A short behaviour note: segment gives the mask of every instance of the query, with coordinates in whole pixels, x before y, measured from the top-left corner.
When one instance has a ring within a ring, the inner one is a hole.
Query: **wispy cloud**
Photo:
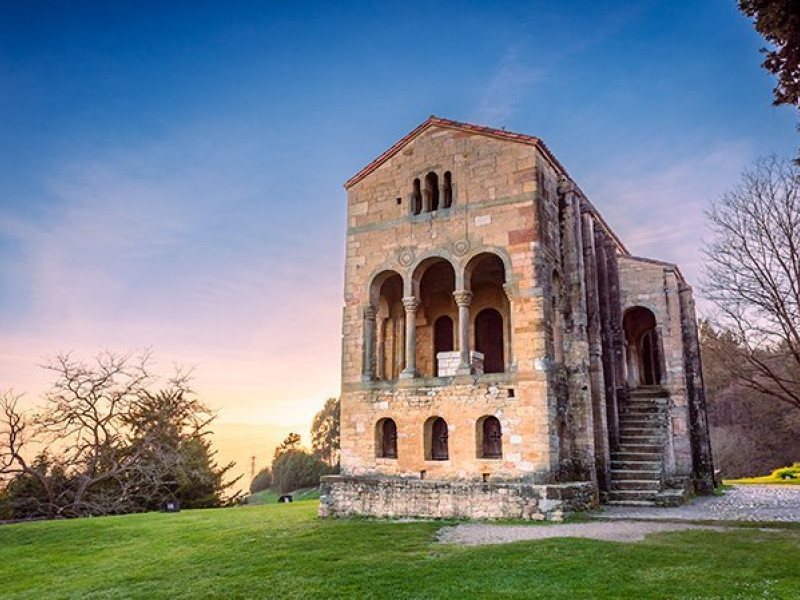
[[[501,125],[514,114],[533,85],[544,78],[545,70],[525,64],[520,57],[521,52],[518,46],[512,46],[506,52],[488,83],[484,92],[472,117],[477,123],[488,123],[497,126]]]
[[[657,152],[650,148],[633,149],[612,164],[605,165],[602,172],[591,173],[582,184],[608,222],[633,254],[677,263],[690,283],[695,283],[699,274],[701,259],[700,248],[707,231],[703,212],[710,202],[734,184],[744,166],[750,159],[749,147],[743,143],[731,143],[711,148],[706,152],[689,156]],[[637,155],[647,159],[635,159]]]
[[[292,205],[284,199],[287,189],[273,185],[274,174],[263,167],[270,148],[242,148],[231,140],[220,140],[220,151],[186,158],[184,140],[65,166],[54,173],[48,184],[48,210],[41,216],[23,218],[0,210],[0,233],[18,248],[14,262],[0,264],[0,282],[11,282],[27,297],[24,309],[12,319],[2,316],[0,387],[13,386],[37,394],[44,386],[34,365],[51,353],[72,349],[87,357],[103,347],[121,350],[151,346],[167,371],[172,361],[197,366],[197,384],[223,412],[223,420],[296,423],[310,418],[328,395],[337,393],[338,375],[341,257],[325,245],[331,237],[338,251],[340,234],[326,223],[295,210],[313,191],[295,185]]]

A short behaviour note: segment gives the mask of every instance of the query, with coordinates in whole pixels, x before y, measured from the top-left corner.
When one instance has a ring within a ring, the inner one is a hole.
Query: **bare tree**
[[[222,491],[234,483],[221,481],[233,464],[221,468],[214,464],[207,428],[215,416],[196,396],[190,386],[190,374],[178,370],[164,388],[154,392],[150,389],[157,380],[149,370],[150,354],[119,354],[103,351],[91,362],[75,359],[69,354],[60,354],[42,367],[55,374],[55,382],[45,398],[45,404],[37,413],[29,414],[19,409],[19,397],[9,393],[0,396],[0,482],[6,490],[15,481],[25,489],[16,494],[30,510],[25,511],[49,517],[113,514],[154,508],[167,495],[187,499],[196,507],[218,505]],[[25,446],[31,440],[50,451],[31,459],[32,449]],[[35,490],[25,482],[36,481]]]
[[[743,174],[740,183],[714,203],[706,214],[713,237],[704,250],[707,260],[702,284],[705,296],[715,303],[717,310],[716,324],[734,336],[731,351],[725,354],[727,370],[738,377],[742,384],[758,392],[769,395],[800,409],[800,169],[791,162],[772,157],[759,160]]]
[[[9,390],[0,392],[0,489],[17,475],[27,476],[37,483],[42,493],[32,496],[28,501],[36,504],[35,510],[52,519],[58,511],[58,492],[50,476],[48,461],[38,460],[29,460],[28,445],[37,427],[32,416],[22,409],[19,404],[22,395]]]

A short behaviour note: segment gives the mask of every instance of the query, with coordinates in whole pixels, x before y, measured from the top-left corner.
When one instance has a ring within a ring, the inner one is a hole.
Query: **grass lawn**
[[[789,467],[785,467],[775,470],[769,475],[759,477],[745,478],[730,480],[724,480],[724,484],[768,484],[791,485],[800,485],[800,463],[796,463]]]
[[[269,489],[245,496],[244,502],[249,505],[272,504],[277,503],[281,494]],[[315,500],[319,498],[319,487],[313,488],[301,488],[292,492],[293,501],[311,500]]]
[[[658,534],[636,545],[576,539],[558,539],[473,548],[442,546],[435,543],[436,522],[399,523],[364,520],[316,520],[316,501],[164,514],[160,513],[66,521],[0,526],[0,596],[5,599],[112,598],[282,598],[481,598],[613,599],[688,598],[699,599],[800,598],[800,530],[778,531],[743,530],[734,532],[692,531]]]

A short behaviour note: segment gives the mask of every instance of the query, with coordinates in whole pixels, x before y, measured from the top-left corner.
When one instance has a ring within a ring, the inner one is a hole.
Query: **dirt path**
[[[501,525],[468,523],[442,528],[439,533],[439,542],[468,545],[500,544],[526,540],[537,540],[560,537],[579,537],[609,541],[630,542],[642,541],[649,533],[695,529],[722,531],[735,529],[735,526],[700,525],[689,521],[800,522],[800,486],[737,486],[722,496],[700,497],[683,506],[671,508],[649,507],[607,507],[591,515],[599,520],[584,523],[536,525]]]

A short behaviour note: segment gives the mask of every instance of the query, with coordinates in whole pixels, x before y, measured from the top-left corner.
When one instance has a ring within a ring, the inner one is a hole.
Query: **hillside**
[[[160,513],[0,526],[0,576],[3,600],[89,598],[171,599],[318,598],[475,598],[620,599],[713,598],[797,598],[800,587],[800,531],[737,530],[733,531],[687,531],[652,535],[640,543],[623,543],[567,538],[484,547],[460,547],[437,544],[436,535],[443,522],[395,522],[358,519],[321,521],[316,518],[317,502],[303,502],[164,514]]]

